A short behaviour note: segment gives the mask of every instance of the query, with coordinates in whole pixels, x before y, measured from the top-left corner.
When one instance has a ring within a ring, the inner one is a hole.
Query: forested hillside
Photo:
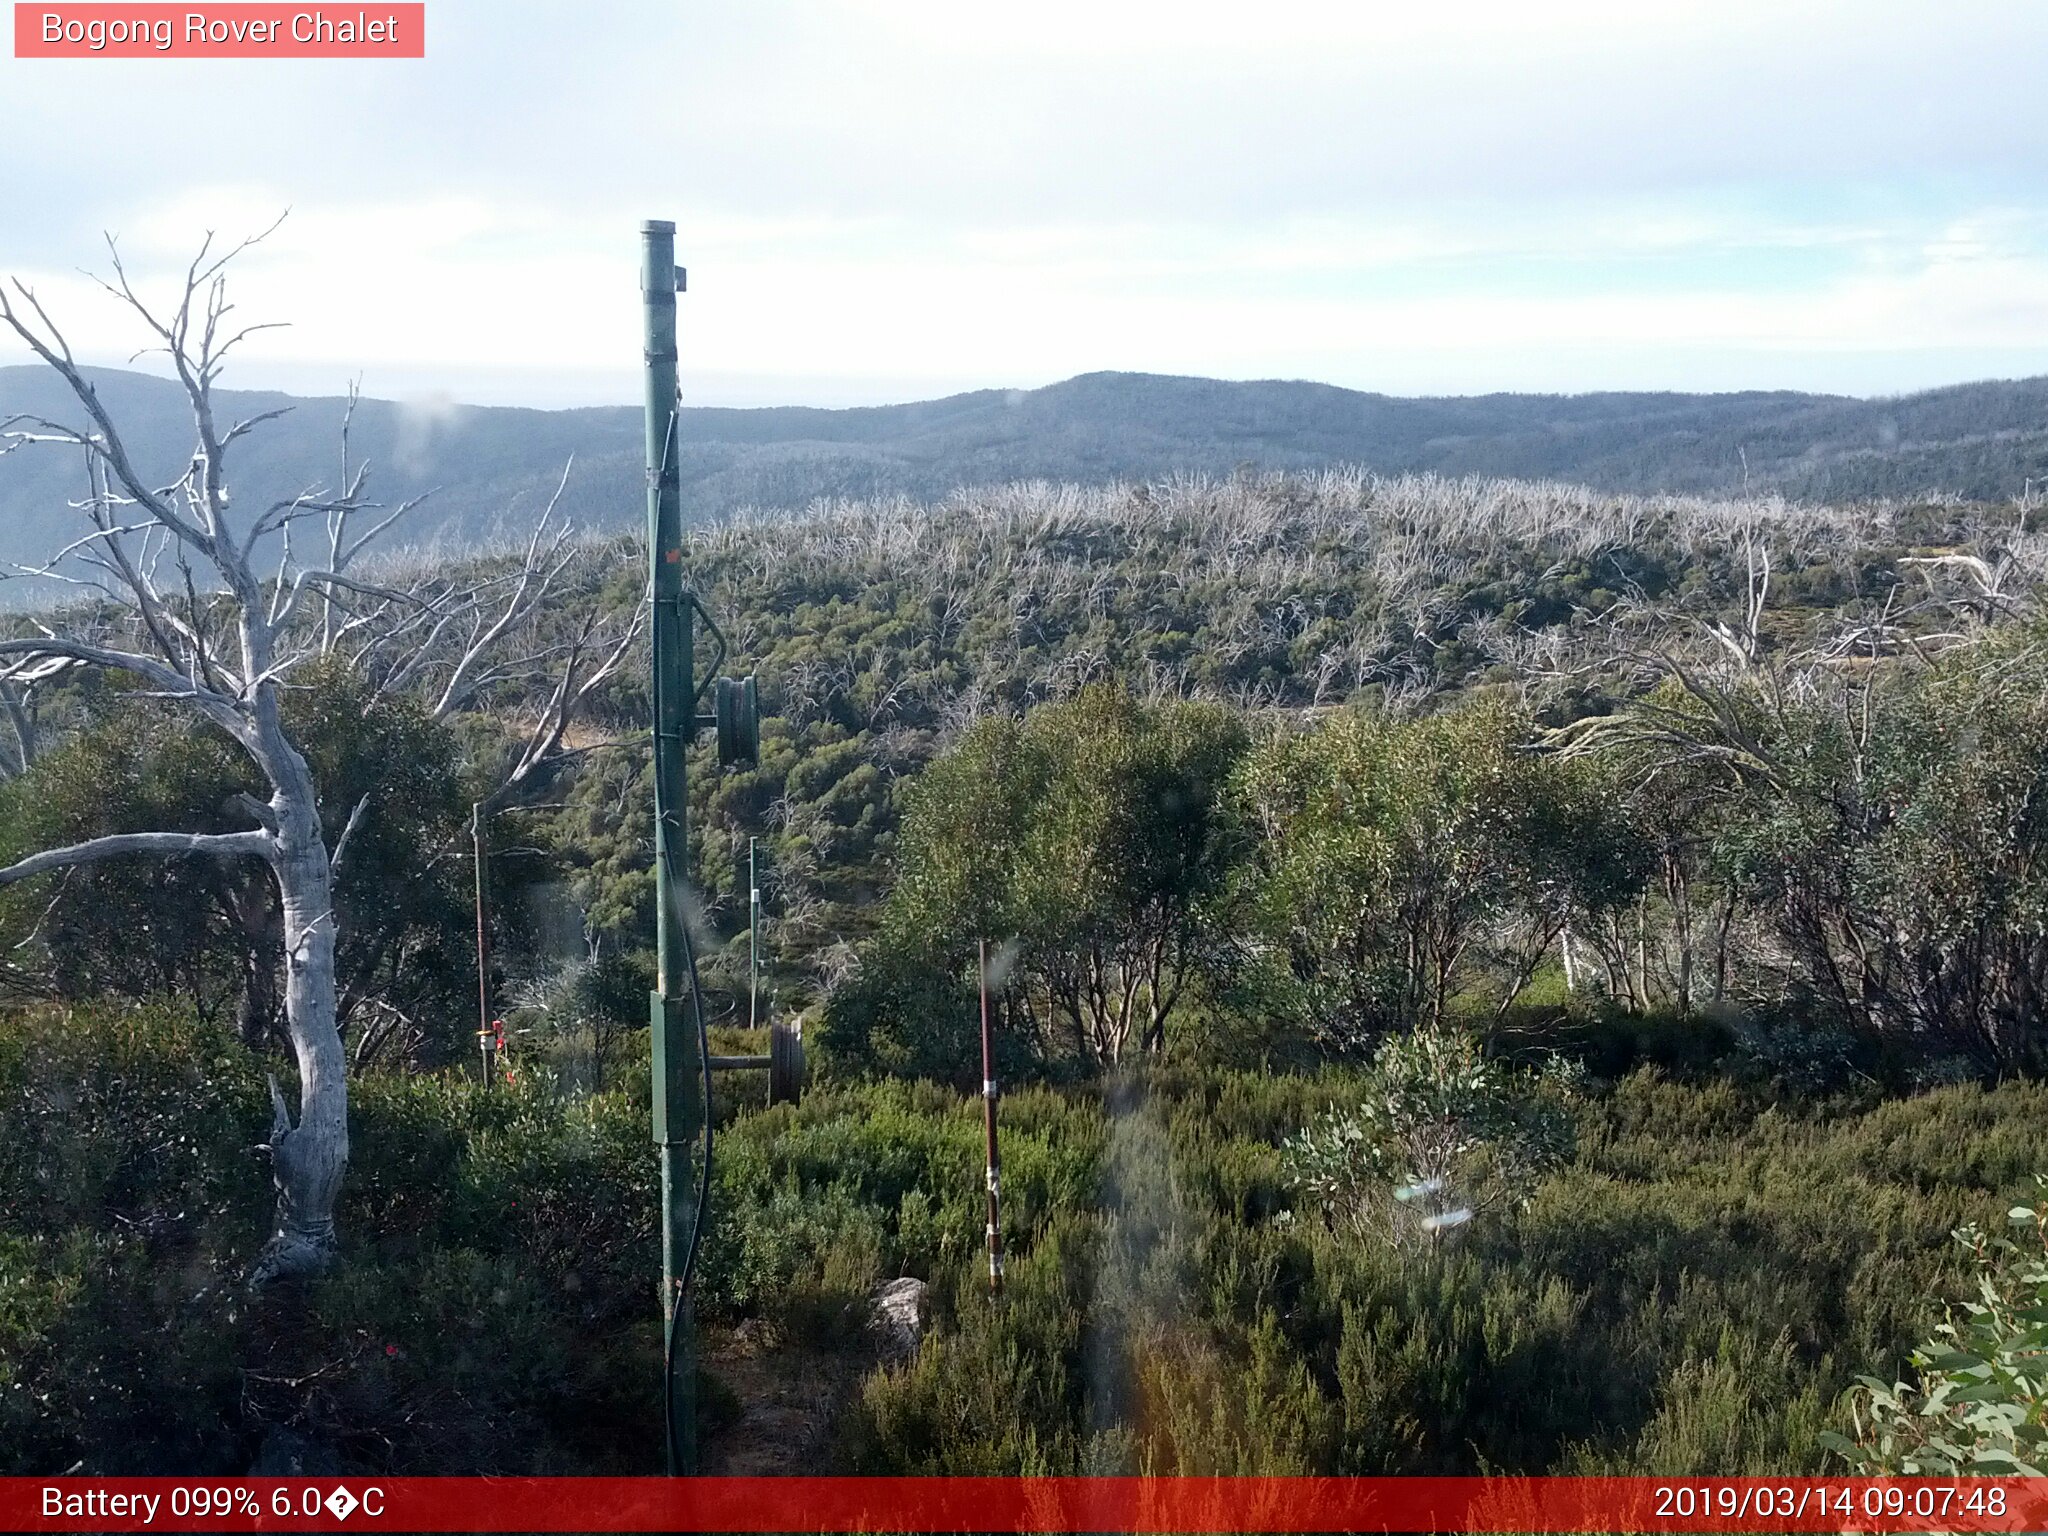
[[[1646,393],[1406,399],[1303,382],[1250,382],[1100,372],[1036,390],[986,390],[932,401],[851,410],[687,408],[681,413],[685,506],[708,520],[748,507],[801,509],[817,498],[945,498],[955,487],[1034,479],[1076,483],[1360,465],[1376,472],[1558,479],[1624,492],[1767,493],[1824,501],[1937,496],[2005,500],[2048,478],[2048,380],[1978,383],[1880,401],[1762,391],[1714,395]],[[641,420],[637,407],[550,411],[364,401],[357,405],[349,439],[356,462],[373,465],[377,496],[392,503],[431,491],[408,535],[465,550],[515,528],[555,491],[573,457],[560,505],[581,527],[601,531],[635,528],[641,513]],[[221,411],[230,421],[291,408],[238,446],[238,492],[254,505],[337,481],[345,400],[221,390]],[[66,502],[79,495],[76,464],[57,456],[14,456],[0,475],[0,560],[36,565],[65,545]],[[173,382],[114,370],[88,370],[107,405],[122,418],[139,463],[166,484],[190,459],[183,397]],[[20,413],[66,419],[66,402],[44,370],[0,367],[0,420]]]
[[[758,769],[697,780],[700,867],[714,911],[725,913],[745,836],[760,835],[796,920],[781,933],[856,936],[887,877],[901,801],[924,765],[981,719],[1072,696],[1091,682],[1116,683],[1143,702],[1212,699],[1252,719],[1304,719],[1345,705],[1414,713],[1474,691],[1499,693],[1559,725],[1643,685],[1642,646],[1703,643],[1699,625],[1745,623],[1753,579],[1769,560],[1762,640],[1791,654],[1821,643],[1864,608],[1903,612],[1970,591],[1973,574],[1944,561],[1943,551],[1985,550],[2008,588],[2040,559],[2038,538],[2010,508],[1936,505],[1878,509],[1607,495],[1564,486],[1499,481],[1387,480],[1340,472],[1314,476],[1170,483],[1106,491],[1040,486],[960,494],[942,503],[858,502],[706,529],[692,542],[692,571],[760,673],[769,711]],[[639,810],[613,795],[625,760],[609,760],[571,793],[604,800],[606,822],[578,822],[572,843],[600,848],[611,816],[637,836]],[[623,911],[617,895],[592,910]]]
[[[814,1072],[804,1103],[767,1109],[759,1082],[722,1081],[716,1212],[700,1284],[708,1452],[748,1468],[923,1472],[1783,1472],[1872,1463],[1934,1469],[1955,1441],[2031,1466],[2038,1435],[1965,1424],[1972,1401],[2016,1399],[2017,1311],[2039,1303],[2038,1225],[2006,1221],[2044,1168],[2048,688],[2039,604],[2048,540],[2015,504],[1638,497],[1543,483],[1332,472],[964,491],[934,502],[852,500],[699,528],[687,568],[765,699],[759,763],[691,773],[706,993],[720,1049],[747,1049],[746,844],[760,840],[769,1009],[803,1016]],[[520,609],[509,652],[444,710],[454,639],[322,655],[285,694],[334,830],[355,825],[336,899],[353,1144],[332,1271],[250,1301],[239,1282],[264,1237],[267,1194],[247,1163],[278,1048],[279,931],[259,889],[212,861],[106,862],[0,890],[8,1002],[0,1032],[1,1467],[238,1470],[284,1457],[331,1470],[651,1471],[660,1453],[645,1029],[652,891],[643,651],[593,681],[541,770],[509,777],[564,692],[550,666],[631,630],[645,553],[626,537],[581,547],[550,602]],[[9,680],[17,732],[0,798],[0,856],[165,823],[216,832],[246,818],[247,769],[161,697],[58,670]],[[996,942],[1008,1289],[984,1293],[974,947]],[[477,1081],[469,859],[473,804],[487,800],[493,991],[512,1045],[498,1082]],[[864,1323],[872,1290],[899,1275],[930,1284],[923,1342],[882,1355]],[[1918,1349],[1981,1273],[2006,1308],[1973,1322],[1980,1375]],[[806,1382],[820,1403],[799,1444],[755,1442],[763,1383]],[[432,579],[504,599],[520,566],[512,554]],[[397,555],[372,586],[435,592]],[[1919,1394],[1944,1379],[1984,1390],[1949,1409]]]

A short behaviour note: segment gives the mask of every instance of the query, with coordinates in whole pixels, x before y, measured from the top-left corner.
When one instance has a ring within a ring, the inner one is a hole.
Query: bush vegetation
[[[1575,1151],[1522,1164],[1512,1198],[1483,1204],[1451,1243],[1391,1243],[1342,1219],[1289,1147],[1331,1114],[1369,1124],[1388,1072],[1340,1067],[1284,1073],[1160,1061],[1105,1086],[1025,1087],[1004,1101],[1006,1291],[991,1301],[980,1264],[979,1099],[937,1085],[886,1079],[824,1086],[797,1106],[733,1112],[716,1142],[720,1216],[708,1250],[700,1305],[712,1325],[753,1317],[806,1349],[862,1350],[866,1295],[879,1278],[911,1273],[932,1283],[933,1331],[915,1357],[875,1371],[840,1429],[839,1464],[858,1471],[1792,1471],[1826,1466],[1825,1431],[1853,1428],[1844,1396],[1875,1362],[1901,1362],[1930,1328],[1929,1297],[1957,1292],[1973,1266],[1947,1234],[2001,1214],[2033,1189],[2048,1092],[2032,1082],[1804,1097],[1768,1080],[1640,1066],[1566,1100]],[[328,1448],[338,1468],[404,1471],[643,1471],[658,1460],[652,1163],[641,1085],[564,1099],[536,1073],[516,1088],[374,1073],[358,1086],[357,1242],[333,1276],[286,1306],[251,1305],[236,1280],[265,1228],[246,1170],[263,1099],[253,1062],[228,1032],[164,1009],[16,1014],[0,1038],[0,1440],[7,1469],[242,1470],[280,1428]]]
[[[815,1077],[802,1103],[767,1108],[759,1083],[724,1082],[698,1315],[866,1371],[828,1451],[860,1472],[1776,1472],[2034,1455],[2037,1258],[1951,1241],[2032,1203],[2047,1112],[2041,882],[2048,669],[2030,594],[2048,546],[1991,512],[1637,501],[1541,487],[1329,476],[1077,491],[1028,486],[919,509],[867,504],[702,531],[691,559],[774,701],[754,768],[693,779],[709,996],[722,1049],[743,1049],[745,837],[765,838],[769,985],[807,1014]],[[506,814],[488,872],[516,1072],[487,1087],[467,1070],[474,990],[466,814],[528,700],[497,696],[441,721],[337,668],[293,692],[331,815],[378,791],[339,897],[353,904],[351,1158],[345,1255],[317,1284],[252,1299],[239,1281],[267,1226],[262,1156],[275,917],[221,873],[173,864],[10,888],[0,909],[12,997],[0,1014],[0,1471],[240,1471],[290,1445],[342,1471],[646,1472],[659,1461],[656,1199],[644,1026],[651,911],[645,749],[621,725]],[[168,730],[154,704],[59,683],[42,698],[48,738],[0,790],[0,849],[166,821],[208,828],[238,784],[210,739]],[[985,1294],[975,949],[993,940],[1007,1285]],[[931,1325],[914,1354],[868,1369],[867,1305],[878,1281],[928,1281]],[[519,915],[532,892],[562,888],[585,922],[577,954],[551,953]],[[622,673],[599,720],[630,721],[640,701]],[[1945,1338],[1934,1297],[1971,1294]],[[636,600],[623,574],[593,601]]]

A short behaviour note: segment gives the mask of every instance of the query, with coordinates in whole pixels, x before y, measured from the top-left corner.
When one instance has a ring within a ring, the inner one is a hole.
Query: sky
[[[290,324],[252,339],[226,383],[331,394],[357,376],[370,395],[554,407],[637,399],[639,222],[672,218],[691,281],[680,312],[685,397],[697,404],[869,404],[985,387],[1032,387],[1095,369],[1324,381],[1384,393],[1789,388],[1869,395],[2048,372],[2048,6],[2037,0],[1626,0],[1259,0],[972,0],[428,0],[425,60],[0,60],[0,270],[33,285],[87,359],[126,363],[137,339],[79,270],[103,271],[110,232],[134,276],[161,292],[209,229],[232,239],[290,217],[232,269],[240,316]]]

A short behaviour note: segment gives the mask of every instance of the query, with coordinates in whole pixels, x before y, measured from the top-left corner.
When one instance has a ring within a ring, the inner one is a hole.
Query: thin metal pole
[[[475,904],[475,941],[478,978],[478,1037],[484,1086],[490,1088],[494,1075],[494,1060],[489,965],[487,867],[482,802],[473,803],[471,825],[474,867]]]
[[[749,836],[749,851],[750,922],[749,927],[750,951],[750,990],[749,1027],[758,1027],[760,894],[756,858],[757,837]]]
[[[694,1326],[684,1274],[696,1211],[689,1170],[701,1123],[700,1056],[685,935],[679,929],[680,876],[688,858],[685,750],[695,722],[693,622],[683,574],[677,405],[676,295],[682,275],[675,264],[673,223],[649,220],[642,226],[646,443],[654,720],[655,854],[659,987],[650,1005],[653,1135],[659,1149],[662,1210],[662,1316],[668,1360],[664,1389],[671,1426],[668,1467],[673,1476],[696,1471]]]
[[[978,940],[980,984],[980,1016],[985,1116],[987,1193],[987,1237],[990,1294],[999,1295],[1002,1288],[1002,1256],[999,1209],[1000,1166],[997,1127],[998,1088],[993,1069],[988,987],[987,940]]]

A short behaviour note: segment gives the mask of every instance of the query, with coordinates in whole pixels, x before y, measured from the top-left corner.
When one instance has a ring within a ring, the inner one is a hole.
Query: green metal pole
[[[479,1029],[478,1033],[483,1081],[486,1090],[492,1088],[495,1075],[494,1040],[490,990],[490,964],[488,934],[488,896],[483,803],[477,802],[472,805],[472,838],[474,863],[476,954],[478,970]]]
[[[750,997],[749,1028],[758,1027],[760,894],[756,858],[757,837],[749,836],[749,901]]]
[[[696,1214],[691,1158],[701,1128],[701,1058],[680,900],[688,856],[685,751],[695,726],[692,612],[684,582],[677,426],[676,296],[682,276],[674,261],[674,224],[649,220],[642,227],[646,419],[654,724],[655,851],[659,985],[650,1002],[653,1137],[659,1149],[662,1210],[662,1321],[667,1342],[664,1390],[673,1426],[668,1453],[671,1476],[696,1471],[694,1327],[683,1275]]]

